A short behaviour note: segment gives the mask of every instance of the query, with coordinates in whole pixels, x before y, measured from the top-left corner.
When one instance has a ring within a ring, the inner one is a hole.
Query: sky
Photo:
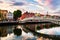
[[[12,12],[15,10],[19,9],[20,10],[24,12],[24,11],[33,12],[42,13],[46,13],[47,11],[51,14],[54,13],[58,13],[59,15],[60,11],[60,0],[0,0],[0,9],[3,9],[8,10]]]

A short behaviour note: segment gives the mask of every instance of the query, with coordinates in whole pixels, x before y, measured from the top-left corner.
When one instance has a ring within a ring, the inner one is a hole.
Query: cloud
[[[46,5],[50,5],[52,1],[53,0],[45,0],[44,4]]]
[[[37,5],[39,3],[33,0],[26,0],[26,2],[32,4],[36,4]]]
[[[51,12],[55,11],[59,12],[57,11],[60,10],[60,0],[0,0],[0,8],[2,9],[6,9],[12,11],[13,11],[17,9],[19,9],[23,11],[28,11],[33,12],[31,11],[36,12],[42,12],[40,13],[44,12],[48,12],[47,11]],[[2,3],[2,4],[1,5],[1,3]]]
[[[12,5],[17,6],[21,6],[26,4],[22,2],[21,2],[16,2]]]
[[[39,3],[38,5],[42,6],[49,9],[54,11],[59,10],[60,10],[60,0],[33,0]]]
[[[46,11],[49,10],[49,11],[51,10],[43,6],[38,4],[38,2],[34,1],[30,1],[32,0],[28,1],[27,0],[23,1],[23,0],[19,1],[15,0],[17,1],[13,1],[9,0],[10,1],[2,1],[5,3],[1,4],[0,3],[1,7],[0,8],[9,10],[21,9],[23,11],[22,9],[26,10],[24,11],[36,12]],[[2,7],[3,5],[3,8]]]
[[[34,0],[39,3],[39,5],[45,6],[48,7],[50,6],[52,0]]]
[[[0,3],[3,3],[1,0]]]

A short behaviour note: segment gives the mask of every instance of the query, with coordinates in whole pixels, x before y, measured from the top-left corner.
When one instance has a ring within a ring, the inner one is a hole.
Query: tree
[[[16,28],[13,30],[14,34],[15,35],[20,36],[22,34],[22,30],[17,28]]]
[[[14,20],[17,20],[20,16],[21,18],[22,12],[21,10],[17,10],[13,12],[14,18]]]

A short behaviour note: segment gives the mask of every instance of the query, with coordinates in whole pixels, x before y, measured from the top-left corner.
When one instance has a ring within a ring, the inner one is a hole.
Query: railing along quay
[[[22,22],[17,21],[13,21],[9,22],[10,21],[6,21],[4,22],[0,22],[0,26],[3,25],[1,26],[8,25],[21,25],[25,24],[23,25],[28,24],[42,24],[47,23],[45,24],[50,23],[52,22],[45,21],[47,22],[42,21],[44,22],[26,22],[20,21]]]

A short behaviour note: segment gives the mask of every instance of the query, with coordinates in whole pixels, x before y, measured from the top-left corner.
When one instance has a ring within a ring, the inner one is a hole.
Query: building
[[[5,20],[6,18],[7,13],[8,15],[8,11],[6,10],[0,10],[0,20]]]
[[[50,18],[52,16],[47,14],[46,17],[46,18]]]
[[[46,15],[40,14],[40,18],[44,18],[45,16]]]
[[[35,16],[35,14],[33,13],[25,12],[25,14],[24,12],[20,18],[20,20],[24,20],[22,19],[27,18]]]
[[[13,13],[9,12],[6,16],[7,20],[9,21],[13,21]]]

